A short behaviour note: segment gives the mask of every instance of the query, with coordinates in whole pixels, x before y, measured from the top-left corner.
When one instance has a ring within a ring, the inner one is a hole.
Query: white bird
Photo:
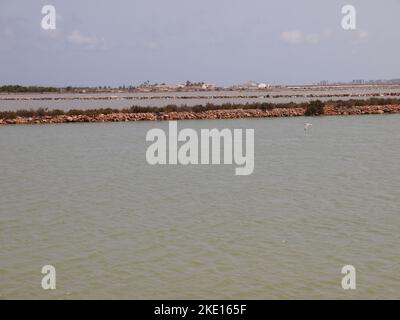
[[[309,127],[313,126],[312,125],[311,123],[305,123],[304,127],[304,131],[307,131]]]

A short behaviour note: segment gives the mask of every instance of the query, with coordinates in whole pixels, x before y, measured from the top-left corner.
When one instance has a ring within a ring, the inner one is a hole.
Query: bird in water
[[[304,131],[307,132],[307,130],[313,125],[310,123],[305,123],[304,127]]]

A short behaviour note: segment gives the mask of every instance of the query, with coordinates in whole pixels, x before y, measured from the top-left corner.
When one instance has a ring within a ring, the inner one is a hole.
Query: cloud
[[[67,38],[69,42],[74,44],[81,45],[94,45],[98,43],[98,39],[95,37],[91,37],[83,35],[80,31],[76,30],[75,30]]]
[[[286,31],[282,32],[280,36],[283,41],[290,44],[294,45],[305,44],[316,44],[320,42],[321,38],[320,34],[314,33],[306,34],[301,31],[297,30],[294,30],[290,31]]]
[[[364,31],[362,31],[362,30],[358,32],[358,38],[361,40],[367,38],[369,36],[368,32]]]
[[[309,34],[305,36],[305,42],[311,44],[316,44],[320,42],[320,36],[318,34],[314,33],[310,34]]]
[[[295,31],[285,31],[281,33],[281,39],[285,42],[292,44],[299,44],[303,43],[303,39],[304,40],[302,32],[297,30],[293,30]]]
[[[63,35],[60,29],[50,30],[45,30],[41,29],[40,32],[40,33],[42,36],[43,37],[53,39],[62,39]]]
[[[148,49],[156,49],[158,46],[157,42],[156,42],[152,40],[151,40],[147,42],[146,41],[145,47]]]
[[[341,30],[341,32],[335,33],[330,30],[326,30],[322,32],[318,33],[305,33],[299,30],[293,30],[291,31],[285,31],[280,34],[280,37],[283,42],[293,45],[315,45],[319,43],[324,40],[331,39],[329,40],[335,39],[339,41],[344,41],[344,39],[348,38],[355,43],[366,40],[369,36],[369,33],[363,30],[349,31]]]

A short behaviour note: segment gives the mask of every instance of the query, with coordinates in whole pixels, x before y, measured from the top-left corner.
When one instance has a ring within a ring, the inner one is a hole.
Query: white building
[[[264,89],[268,88],[268,85],[264,83],[260,83],[259,85],[258,83],[258,88],[260,89]]]

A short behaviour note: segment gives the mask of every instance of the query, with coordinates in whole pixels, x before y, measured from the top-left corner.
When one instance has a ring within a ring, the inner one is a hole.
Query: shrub
[[[47,113],[48,116],[58,116],[63,115],[66,113],[62,110],[58,109],[52,109],[54,110],[49,110]]]
[[[22,117],[31,117],[35,116],[36,111],[32,109],[28,110],[24,109],[20,110],[18,110],[15,112],[17,116]]]
[[[4,112],[0,112],[0,119],[5,119],[3,120],[11,119],[15,119],[17,116],[15,112],[11,111],[2,111]]]
[[[178,110],[178,106],[174,105],[168,105],[164,107],[163,110],[163,111],[168,113],[171,112],[177,112]]]
[[[316,101],[312,101],[307,105],[305,113],[306,116],[316,116],[323,115],[324,113],[324,104],[323,102],[319,100],[314,100]]]
[[[48,109],[46,108],[40,108],[36,110],[36,116],[41,117],[43,117],[47,115],[48,111]]]

